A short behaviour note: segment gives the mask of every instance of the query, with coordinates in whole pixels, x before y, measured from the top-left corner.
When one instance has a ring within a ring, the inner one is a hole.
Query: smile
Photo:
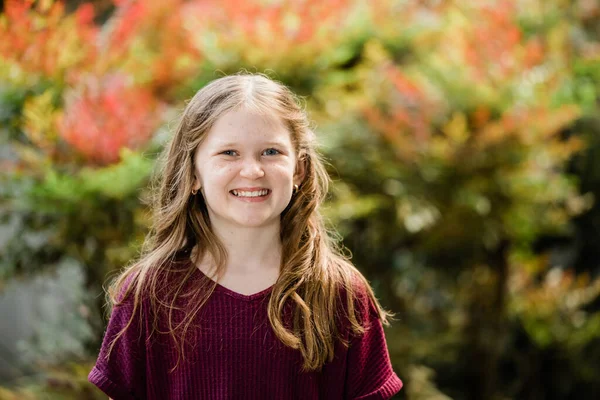
[[[231,193],[237,197],[251,197],[249,198],[256,197],[262,197],[267,195],[271,192],[270,191],[269,189],[265,189],[261,190],[253,191],[248,191],[232,190]]]

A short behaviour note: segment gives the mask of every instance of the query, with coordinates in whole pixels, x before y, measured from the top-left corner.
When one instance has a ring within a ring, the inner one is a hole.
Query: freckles
[[[293,165],[285,163],[283,163],[279,164],[273,165],[273,171],[279,174],[293,174],[293,173],[295,169]]]
[[[230,170],[234,167],[233,166],[230,162],[218,161],[209,166],[210,170],[214,172],[215,173],[221,173],[224,171],[232,171]]]

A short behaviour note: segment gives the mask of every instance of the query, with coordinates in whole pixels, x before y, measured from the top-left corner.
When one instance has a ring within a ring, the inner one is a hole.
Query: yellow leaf
[[[455,142],[460,144],[465,142],[469,136],[469,133],[467,127],[467,122],[464,113],[455,113],[450,121],[443,127],[443,131],[446,135],[449,138]]]
[[[54,147],[58,137],[56,129],[56,120],[59,114],[53,104],[53,92],[50,88],[40,95],[29,99],[25,103],[23,110],[23,131],[32,143],[39,148],[43,150],[49,150]]]
[[[487,124],[479,133],[477,137],[477,143],[480,148],[485,148],[489,146],[492,146],[500,142],[505,138],[507,133],[503,126],[502,122],[495,121]]]

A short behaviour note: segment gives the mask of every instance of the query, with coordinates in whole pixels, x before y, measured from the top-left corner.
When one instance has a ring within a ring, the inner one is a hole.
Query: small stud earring
[[[293,194],[296,194],[298,192],[299,188],[300,187],[296,184],[294,185]]]
[[[191,191],[192,195],[196,195],[198,191],[198,189],[194,189]]]

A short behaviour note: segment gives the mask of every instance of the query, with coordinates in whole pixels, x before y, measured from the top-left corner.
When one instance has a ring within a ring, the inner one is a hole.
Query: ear
[[[306,159],[305,157],[301,157],[297,162],[295,171],[293,179],[294,183],[295,184],[300,186],[301,185],[305,178],[306,172]]]
[[[198,191],[201,187],[201,186],[198,180],[196,179],[195,178],[194,183],[192,187],[192,190]]]
[[[193,181],[192,190],[199,190],[201,187],[201,182],[196,171],[194,171],[194,177]]]
[[[202,185],[200,182],[200,178],[197,177],[199,176],[194,173],[194,182],[192,185],[192,190],[201,190],[199,189],[203,186]]]
[[[195,190],[198,191],[202,187],[202,183],[200,175],[197,166],[197,160],[199,149],[200,148],[196,148],[196,149],[192,151],[192,165],[191,165],[193,177],[193,181],[192,188],[191,190]]]

